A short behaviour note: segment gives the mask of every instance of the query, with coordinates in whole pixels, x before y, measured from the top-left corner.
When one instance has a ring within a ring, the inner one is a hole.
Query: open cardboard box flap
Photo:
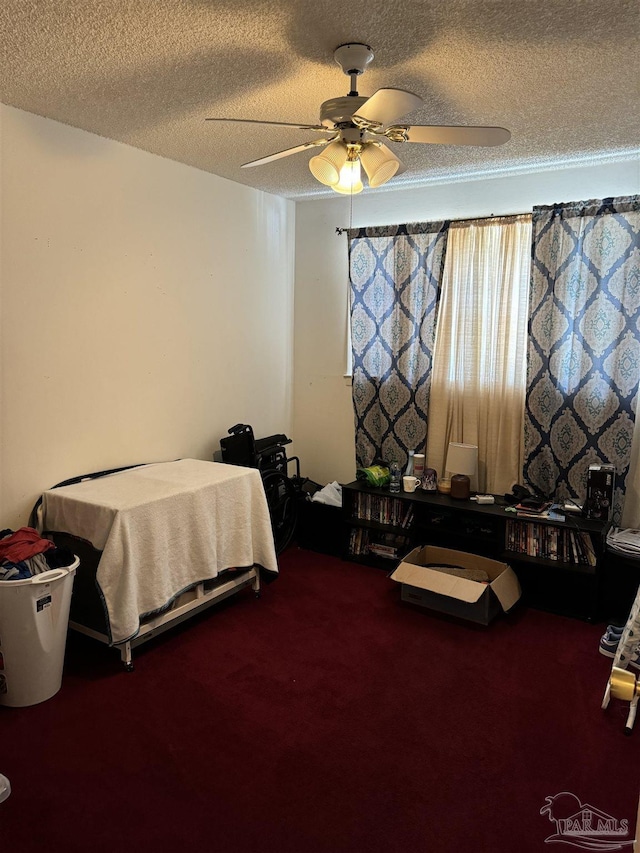
[[[508,565],[504,564],[506,566],[506,570],[490,584],[492,590],[500,602],[504,611],[507,612],[517,603],[521,596],[521,589],[517,578],[514,572]]]
[[[481,556],[433,546],[418,547],[408,554],[391,575],[392,580],[454,598],[469,603],[476,603],[490,586],[498,599],[504,611],[509,610],[520,598],[521,592],[517,578],[508,565]],[[437,570],[437,566],[485,570],[490,580],[489,584],[473,581]]]

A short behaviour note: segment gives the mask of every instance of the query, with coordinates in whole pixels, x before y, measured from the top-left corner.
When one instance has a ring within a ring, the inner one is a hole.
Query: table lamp
[[[449,442],[445,469],[451,473],[451,497],[459,499],[470,499],[470,477],[476,474],[478,450],[477,446],[461,443]]]

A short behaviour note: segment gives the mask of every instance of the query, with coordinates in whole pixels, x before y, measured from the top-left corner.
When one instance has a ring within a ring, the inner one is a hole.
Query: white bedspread
[[[47,491],[43,496],[43,520],[45,529],[64,532],[86,539],[102,553],[96,576],[107,607],[112,643],[119,643],[136,636],[141,617],[164,607],[182,591],[200,581],[212,578],[225,569],[258,566],[274,572],[278,571],[269,513],[261,478],[257,469],[184,458],[180,461],[153,464]]]

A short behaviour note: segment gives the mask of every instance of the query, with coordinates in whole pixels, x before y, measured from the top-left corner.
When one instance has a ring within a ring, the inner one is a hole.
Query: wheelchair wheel
[[[263,484],[270,513],[276,553],[280,553],[290,544],[295,531],[297,520],[297,496],[292,481],[281,472],[273,470],[262,472]]]

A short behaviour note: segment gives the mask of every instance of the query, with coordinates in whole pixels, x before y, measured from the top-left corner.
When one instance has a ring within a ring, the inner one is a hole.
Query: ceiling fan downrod
[[[350,77],[350,90],[348,94],[349,97],[358,97],[357,84],[357,77],[365,71],[367,67],[374,58],[374,54],[370,46],[359,43],[348,43],[338,47],[334,52],[334,58],[337,63],[342,69],[344,74]]]

